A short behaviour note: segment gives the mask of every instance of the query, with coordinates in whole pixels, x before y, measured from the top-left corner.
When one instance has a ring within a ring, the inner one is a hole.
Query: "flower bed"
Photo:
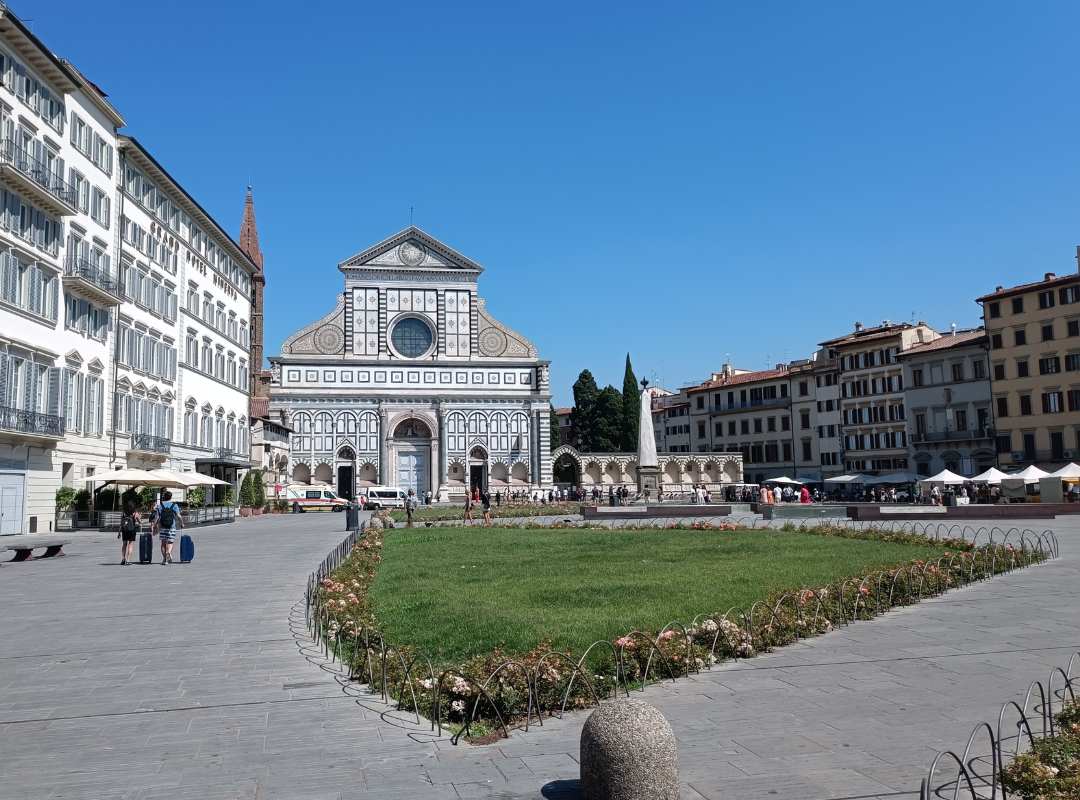
[[[1050,554],[1025,539],[1017,544],[989,544],[978,548],[959,540],[933,542],[947,550],[940,557],[910,561],[824,585],[773,592],[745,608],[717,609],[655,631],[633,630],[611,640],[597,640],[577,655],[543,640],[525,652],[505,652],[501,647],[458,663],[436,663],[410,645],[387,642],[374,615],[370,593],[382,558],[383,536],[397,533],[370,529],[338,567],[308,592],[315,634],[348,668],[351,676],[416,715],[417,724],[426,716],[435,730],[449,724],[457,738],[481,739],[571,708],[582,708],[656,680],[676,679],[729,659],[746,658],[856,620],[869,619],[892,608],[1046,558]],[[799,534],[927,545],[930,541],[919,535],[824,526]],[[694,525],[706,535],[728,528]]]
[[[581,513],[580,503],[561,502],[542,504],[504,504],[497,507],[492,500],[491,513],[494,518],[530,517],[568,515],[576,515]],[[464,505],[455,506],[420,507],[414,513],[414,521],[427,522],[456,521],[464,518]],[[394,521],[406,521],[405,511],[395,509],[389,513]],[[483,508],[478,502],[473,509],[473,517],[477,520],[483,520]]]
[[[1025,800],[1074,800],[1080,797],[1080,703],[1074,699],[1066,703],[1063,709],[1055,717],[1055,734],[1035,741],[1029,752],[1016,756],[1002,772],[1002,785],[1010,796]]]

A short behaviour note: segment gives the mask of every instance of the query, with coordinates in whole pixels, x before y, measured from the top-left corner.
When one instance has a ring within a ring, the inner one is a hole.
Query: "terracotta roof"
[[[269,413],[269,398],[263,397],[252,397],[250,403],[250,418],[267,418]]]
[[[1004,298],[1042,288],[1050,288],[1080,282],[1080,273],[1071,273],[1063,276],[1055,276],[1038,281],[1018,285],[1006,288],[1000,287],[993,292],[977,298],[975,302],[980,303]],[[1046,273],[1052,276],[1054,273]]]
[[[773,380],[779,378],[786,378],[789,374],[787,369],[772,369],[731,375],[720,379],[706,381],[697,386],[687,388],[687,393],[705,391],[737,385],[762,381]]]
[[[556,415],[562,416],[571,414],[574,408],[571,407],[560,407],[554,409]]]
[[[899,353],[897,357],[920,355],[930,352],[950,349],[955,347],[976,345],[986,341],[986,334],[984,330],[980,329],[958,330],[954,335],[950,333],[946,334],[930,342],[917,344]]]
[[[910,323],[898,323],[882,326],[865,327],[861,330],[852,332],[836,338],[819,343],[819,346],[838,346],[876,340],[893,336],[901,332],[916,327]]]

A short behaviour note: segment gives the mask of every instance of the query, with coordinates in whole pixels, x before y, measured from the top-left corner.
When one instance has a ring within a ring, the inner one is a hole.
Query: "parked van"
[[[327,487],[318,485],[300,484],[292,484],[287,486],[284,498],[290,505],[293,512],[320,511],[343,511],[348,505],[348,501],[339,497]]]
[[[368,509],[393,508],[404,508],[407,495],[407,491],[397,487],[381,487],[375,486],[360,490],[361,494],[366,502],[364,507]]]

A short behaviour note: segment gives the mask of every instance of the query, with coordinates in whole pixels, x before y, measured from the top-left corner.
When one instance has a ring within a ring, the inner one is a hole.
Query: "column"
[[[448,455],[447,451],[448,443],[448,435],[444,410],[441,405],[436,408],[438,428],[439,453],[438,460],[438,484],[440,488],[446,485],[448,478]]]
[[[388,450],[387,443],[389,434],[388,427],[388,412],[380,403],[379,410],[379,429],[378,433],[379,441],[379,468],[378,472],[379,484],[384,486],[388,484]]]

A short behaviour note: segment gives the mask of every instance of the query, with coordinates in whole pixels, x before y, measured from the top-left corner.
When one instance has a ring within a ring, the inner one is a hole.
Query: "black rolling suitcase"
[[[152,563],[153,557],[153,538],[151,533],[148,531],[140,534],[138,539],[139,557],[140,563],[147,564]]]

